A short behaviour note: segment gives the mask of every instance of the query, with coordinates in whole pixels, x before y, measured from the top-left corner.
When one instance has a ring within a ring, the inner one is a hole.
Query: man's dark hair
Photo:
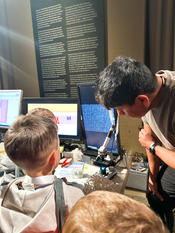
[[[133,105],[136,97],[140,94],[146,94],[151,93],[155,91],[157,87],[157,79],[153,75],[148,67],[140,62],[130,58],[126,57],[117,57],[113,62],[113,63],[108,66],[102,71],[97,79],[96,84],[96,90],[95,92],[96,100],[107,108],[112,108],[117,106],[128,105]]]

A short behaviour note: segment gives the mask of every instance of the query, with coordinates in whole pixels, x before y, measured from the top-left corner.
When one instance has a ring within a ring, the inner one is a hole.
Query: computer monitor
[[[21,90],[0,90],[0,128],[3,129],[8,129],[13,122],[17,119],[21,112],[21,106],[23,91]]]
[[[98,150],[103,144],[106,138],[110,128],[112,124],[110,117],[109,111],[106,109],[101,105],[96,102],[94,94],[95,86],[94,84],[80,84],[79,86],[78,84],[78,89],[82,119],[83,126],[85,137],[85,142],[87,151],[85,153],[94,155],[94,153],[92,153],[92,150],[96,151],[96,155],[98,151]],[[116,138],[114,133],[113,133],[110,140],[108,145],[107,146],[107,151],[112,151],[115,155],[115,153],[118,154],[119,150],[119,138],[115,139]],[[114,122],[115,121],[116,123],[117,114],[113,111],[112,110]]]
[[[77,99],[66,99],[48,98],[42,97],[44,98],[24,98],[23,101],[23,114],[27,113],[31,110],[35,108],[44,108],[48,109],[54,113],[55,117],[58,127],[58,134],[60,139],[80,139],[80,120],[79,107],[79,103]]]

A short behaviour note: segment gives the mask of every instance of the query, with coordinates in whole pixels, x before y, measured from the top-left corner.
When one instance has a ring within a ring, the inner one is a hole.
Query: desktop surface
[[[83,189],[84,193],[87,194],[93,191],[97,190],[101,190],[114,191],[120,193],[124,193],[124,191],[127,181],[128,175],[129,169],[128,171],[128,166],[127,164],[123,165],[123,161],[115,167],[115,172],[111,179],[105,178],[101,173],[101,169],[100,167],[93,164],[94,160],[91,156],[88,156],[83,154],[82,157],[82,161],[70,163],[69,165],[62,167],[60,164],[55,170],[55,175],[59,178],[67,177],[66,178],[68,182],[69,183],[78,184],[81,189]],[[82,169],[82,163],[83,165],[83,171],[79,174],[81,174],[81,177],[77,176],[77,171],[74,169],[78,169],[76,168]],[[69,153],[72,157],[74,152],[73,151]]]

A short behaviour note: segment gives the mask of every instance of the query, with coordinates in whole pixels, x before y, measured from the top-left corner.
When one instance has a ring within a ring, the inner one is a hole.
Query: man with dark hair
[[[159,214],[172,233],[173,225],[173,210],[175,207],[175,103],[175,71],[160,71],[153,75],[147,66],[133,59],[125,57],[118,57],[114,62],[107,67],[100,74],[96,82],[96,100],[107,108],[115,108],[119,115],[124,115],[132,117],[142,118],[145,127],[139,132],[139,141],[146,150],[149,164],[149,172],[148,200],[152,208]]]

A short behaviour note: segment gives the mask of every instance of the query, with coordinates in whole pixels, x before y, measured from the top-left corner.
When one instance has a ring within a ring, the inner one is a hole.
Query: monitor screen
[[[67,99],[37,98],[24,98],[23,101],[23,114],[27,113],[31,110],[35,108],[44,108],[48,109],[53,112],[54,116],[55,114],[55,119],[58,126],[58,134],[60,139],[80,139],[80,121],[79,116],[80,118],[79,109],[79,104],[77,99]]]
[[[17,119],[21,112],[21,105],[22,97],[23,93],[22,90],[0,90],[0,128],[9,128],[10,125]]]
[[[106,109],[101,105],[96,102],[94,94],[95,86],[96,85],[90,84],[80,84],[82,85],[78,85],[78,91],[79,95],[81,112],[82,118],[85,137],[85,140],[87,149],[91,149],[98,150],[103,144],[106,138],[110,128],[112,124],[111,118],[108,110]],[[107,150],[116,153],[118,153],[118,144],[115,139],[115,134],[113,133],[107,147]],[[114,111],[112,111],[113,117],[114,122],[115,120]]]

